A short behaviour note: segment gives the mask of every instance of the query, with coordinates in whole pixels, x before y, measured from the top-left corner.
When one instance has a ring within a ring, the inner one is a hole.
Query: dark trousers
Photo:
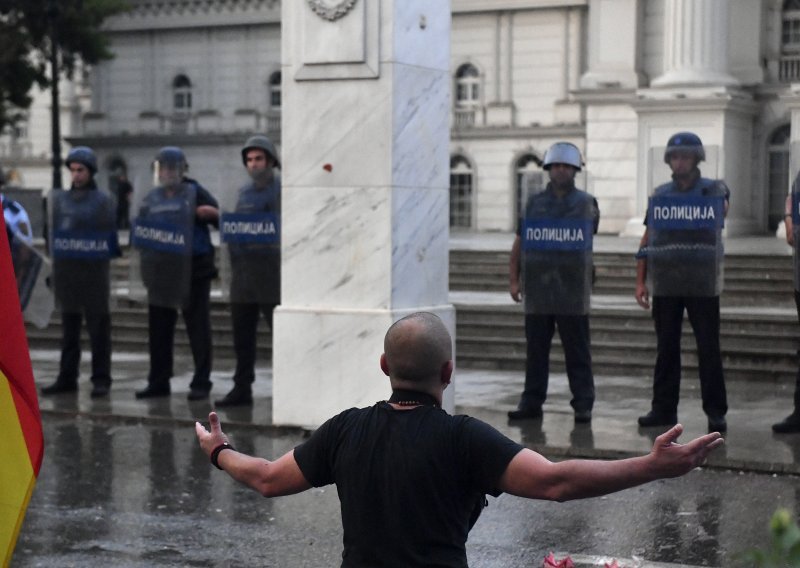
[[[236,358],[236,368],[233,378],[235,385],[249,386],[255,381],[255,367],[257,342],[256,337],[259,315],[261,313],[272,330],[274,304],[240,303],[231,303],[231,311],[234,346]]]
[[[520,403],[520,408],[539,408],[545,402],[547,395],[549,372],[549,355],[555,328],[557,326],[565,356],[566,370],[570,389],[573,397],[570,403],[575,411],[586,411],[592,409],[595,395],[591,361],[589,319],[587,315],[554,315],[526,314],[525,321],[527,344],[527,354],[525,386]]]
[[[91,381],[98,385],[109,385],[111,381],[111,319],[109,313],[101,313],[87,312],[85,316],[87,330],[89,334],[92,359],[91,366],[92,370]],[[60,367],[57,381],[71,384],[76,382],[79,376],[79,368],[81,356],[80,336],[83,317],[83,313],[62,313],[62,333]]]
[[[797,351],[798,361],[798,369],[796,377],[796,381],[794,395],[794,412],[800,414],[800,347]],[[798,317],[798,321],[800,324],[800,293],[795,289],[794,294]]]
[[[212,342],[210,320],[210,280],[205,279],[192,282],[189,304],[182,308],[181,312],[186,328],[194,363],[194,374],[189,388],[208,391],[211,387],[210,377],[212,362]],[[169,381],[173,374],[173,357],[175,328],[177,320],[177,310],[173,308],[150,305],[148,311],[150,368],[148,384],[157,389],[169,389]]]
[[[720,330],[720,318],[719,297],[677,297],[655,296],[652,303],[652,311],[657,339],[657,357],[655,366],[652,410],[660,414],[676,414],[679,402],[681,371],[681,334],[684,310],[685,308],[696,339],[703,409],[707,415],[720,417],[725,415],[728,409],[719,338]]]

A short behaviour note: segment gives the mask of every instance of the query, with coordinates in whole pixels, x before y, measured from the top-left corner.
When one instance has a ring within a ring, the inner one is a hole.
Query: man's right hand
[[[636,289],[635,296],[637,302],[642,308],[646,309],[650,309],[649,292],[647,286],[643,283],[637,283]]]
[[[522,296],[520,288],[519,282],[510,282],[510,294],[513,300],[518,303],[521,302]]]

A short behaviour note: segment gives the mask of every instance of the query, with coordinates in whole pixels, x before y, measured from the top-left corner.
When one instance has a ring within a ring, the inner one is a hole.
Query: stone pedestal
[[[273,423],[314,427],[344,408],[369,405],[390,395],[389,381],[378,368],[384,333],[394,320],[420,309],[440,314],[454,335],[455,313],[448,301],[449,49],[450,3],[421,0],[377,0],[335,3],[282,1],[283,112],[282,127],[283,192],[282,197],[282,304],[275,311]],[[453,385],[446,392],[445,407],[453,408]]]

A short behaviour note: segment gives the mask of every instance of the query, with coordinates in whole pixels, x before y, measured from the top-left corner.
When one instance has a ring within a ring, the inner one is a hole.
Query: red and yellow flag
[[[29,500],[42,463],[43,451],[43,437],[41,420],[28,347],[18,295],[6,229],[2,214],[0,216],[0,304],[0,396],[0,429],[3,439],[0,449],[0,558],[4,567],[9,564]]]

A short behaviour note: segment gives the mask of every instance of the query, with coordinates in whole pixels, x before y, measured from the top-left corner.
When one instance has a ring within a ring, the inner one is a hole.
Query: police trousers
[[[231,311],[236,367],[233,378],[235,385],[250,386],[255,381],[255,369],[257,340],[256,336],[259,316],[261,313],[272,331],[274,304],[240,303],[231,303]]]
[[[96,385],[111,385],[111,318],[109,313],[85,312],[86,325],[90,340],[91,356],[91,382]],[[81,355],[80,339],[82,323],[84,316],[81,312],[62,312],[62,333],[60,367],[57,383],[73,384],[78,380]]]
[[[681,373],[681,337],[684,308],[687,313],[696,339],[703,410],[708,416],[723,417],[728,410],[720,346],[720,309],[719,296],[707,297],[686,297],[654,296],[652,304],[652,311],[657,339],[657,357],[655,366],[652,411],[662,415],[676,414],[679,400]]]
[[[207,279],[192,279],[189,302],[181,310],[189,341],[194,363],[194,372],[190,388],[200,390],[210,390],[212,384],[210,380],[212,361],[212,341],[210,321],[210,291],[211,281]],[[149,304],[148,311],[150,369],[148,377],[148,384],[155,389],[169,389],[169,379],[173,376],[173,365],[174,337],[178,311],[174,308]]]
[[[525,321],[527,352],[525,386],[519,406],[522,409],[540,408],[546,400],[549,376],[549,357],[554,331],[557,326],[565,357],[566,371],[572,398],[570,403],[575,411],[590,411],[593,407],[595,393],[591,361],[589,320],[588,315],[562,315],[526,314]]]

